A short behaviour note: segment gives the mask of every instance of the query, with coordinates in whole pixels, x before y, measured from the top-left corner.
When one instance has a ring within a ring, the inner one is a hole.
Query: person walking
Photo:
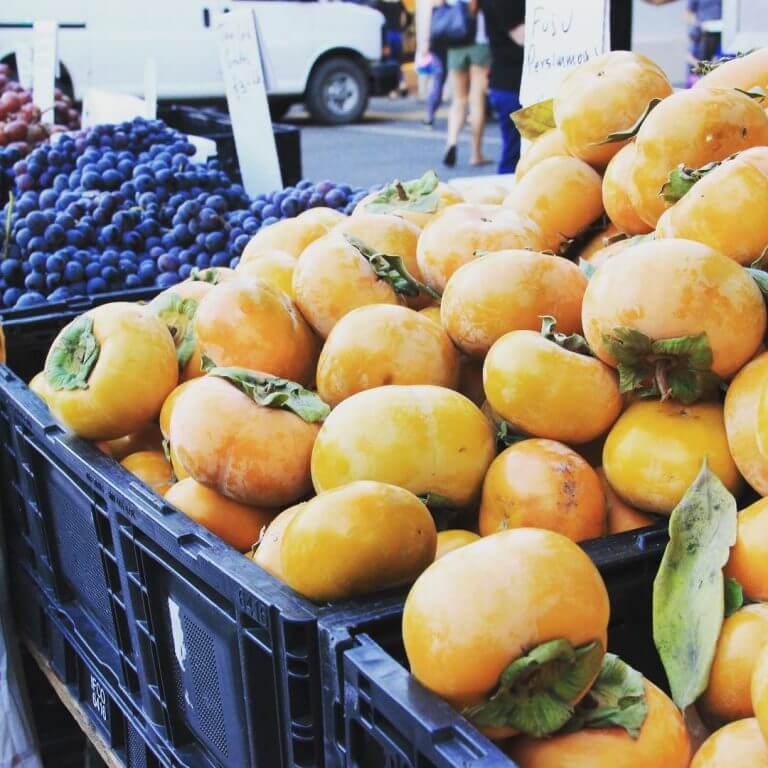
[[[429,87],[426,102],[427,115],[422,122],[429,126],[434,126],[435,116],[442,103],[444,90],[447,74],[447,48],[438,44],[432,44],[427,55],[428,59]]]
[[[523,55],[525,8],[525,0],[480,0],[480,6],[484,15],[490,45],[491,63],[489,86],[489,100],[498,118],[501,132],[502,148],[498,166],[498,174],[514,173],[519,159],[521,148],[521,137],[510,117],[511,113],[521,108],[519,95],[523,64]]]
[[[490,53],[483,15],[478,6],[478,0],[450,0],[447,4],[465,3],[468,17],[474,21],[474,35],[469,43],[448,47],[447,62],[452,94],[448,120],[448,132],[443,164],[448,167],[455,167],[457,159],[457,145],[459,136],[466,122],[468,112],[471,131],[470,165],[477,166],[489,163],[482,153],[482,142],[485,125],[486,100],[490,59]]]

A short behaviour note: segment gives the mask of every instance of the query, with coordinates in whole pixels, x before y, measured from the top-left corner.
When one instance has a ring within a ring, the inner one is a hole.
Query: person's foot
[[[444,155],[443,160],[443,164],[447,167],[452,168],[455,166],[457,158],[457,149],[456,145],[451,145],[453,146],[448,147]]]
[[[471,159],[469,164],[474,167],[484,166],[487,165],[492,164],[492,160],[483,156],[479,158]]]
[[[434,117],[426,117],[421,120],[423,125],[430,127],[434,127]]]

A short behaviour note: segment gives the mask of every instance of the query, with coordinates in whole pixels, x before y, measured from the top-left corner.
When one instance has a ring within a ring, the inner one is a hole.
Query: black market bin
[[[170,126],[185,133],[212,139],[217,145],[217,158],[222,167],[234,180],[241,181],[241,177],[229,115],[224,111],[210,107],[198,107],[178,105],[160,106],[159,116]],[[283,184],[285,186],[293,186],[302,179],[302,171],[300,129],[294,126],[273,123],[273,131]]]
[[[90,443],[75,437],[57,425],[46,407],[8,367],[0,366],[0,480],[2,508],[10,554],[43,597],[70,644],[87,650],[123,709],[140,712],[152,752],[185,756],[180,765],[226,768],[342,768],[356,753],[345,735],[356,716],[350,667],[367,643],[373,643],[389,658],[402,665],[400,629],[405,589],[336,604],[319,605],[304,599],[178,511]],[[650,620],[650,584],[667,534],[662,528],[609,537],[586,545],[615,596],[624,590],[627,597],[615,598],[610,642],[619,651],[622,638],[641,639],[640,622]],[[626,659],[655,679],[638,650]],[[415,749],[406,729],[401,751]],[[374,730],[385,721],[362,719]],[[364,759],[356,765],[378,765]],[[375,675],[366,691],[377,686]]]

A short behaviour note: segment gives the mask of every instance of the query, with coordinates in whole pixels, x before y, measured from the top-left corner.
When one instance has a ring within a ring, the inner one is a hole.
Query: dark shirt
[[[525,0],[480,0],[480,6],[484,14],[492,57],[489,85],[491,89],[519,92],[523,62],[523,47],[516,44],[509,36],[510,30],[525,22]]]
[[[400,0],[379,0],[375,6],[385,17],[385,29],[390,30],[402,30],[402,19],[403,7]]]

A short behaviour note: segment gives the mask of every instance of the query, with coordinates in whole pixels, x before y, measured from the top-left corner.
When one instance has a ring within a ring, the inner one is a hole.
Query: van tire
[[[359,121],[367,107],[370,88],[367,72],[362,64],[350,57],[335,56],[322,61],[316,65],[310,77],[305,97],[305,104],[312,117],[319,122],[328,125],[340,125]]]

